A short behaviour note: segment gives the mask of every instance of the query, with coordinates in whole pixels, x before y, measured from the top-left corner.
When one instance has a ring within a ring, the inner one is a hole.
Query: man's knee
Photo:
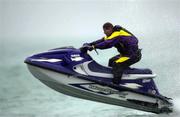
[[[114,63],[115,65],[115,61],[119,58],[119,55],[117,55],[109,59],[109,61],[108,66],[112,67],[113,65]]]

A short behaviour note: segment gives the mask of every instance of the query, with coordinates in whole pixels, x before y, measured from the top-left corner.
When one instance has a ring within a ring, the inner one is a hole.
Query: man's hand
[[[86,53],[88,50],[91,51],[94,49],[94,46],[92,46],[88,43],[84,43],[82,47],[80,48],[81,52]]]
[[[89,43],[85,43],[84,42],[83,47],[90,51],[92,51],[94,49],[94,45],[92,45]]]
[[[87,46],[87,48],[90,52],[91,51],[94,49],[93,46]]]

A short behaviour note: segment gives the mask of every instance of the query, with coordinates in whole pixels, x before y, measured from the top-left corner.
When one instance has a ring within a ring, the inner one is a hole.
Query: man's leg
[[[137,53],[137,55],[131,58],[129,57],[120,57],[120,55],[118,59],[117,57],[119,56],[112,57],[114,58],[109,60],[113,61],[111,62],[112,68],[112,72],[114,76],[113,80],[112,80],[114,84],[119,84],[121,80],[123,73],[124,69],[126,69],[131,65],[137,62],[141,59],[141,50],[138,50]]]
[[[120,58],[115,60],[112,65],[112,72],[114,77],[112,81],[113,81],[114,84],[118,84],[122,81],[121,80],[123,73],[124,69],[126,69],[135,62],[130,58],[128,57],[120,57]]]
[[[121,80],[123,72],[124,67],[119,64],[115,63],[112,65],[112,69],[113,77],[112,82],[115,84],[119,84]]]
[[[128,62],[129,63],[128,61],[130,60],[125,61],[120,63],[118,63],[114,62],[112,66],[112,72],[114,77],[112,81],[113,81],[114,84],[118,84],[122,81],[121,80],[123,73],[124,69],[128,68],[129,66]]]
[[[112,67],[115,61],[116,60],[120,58],[120,55],[117,55],[109,59],[109,61],[108,66]]]

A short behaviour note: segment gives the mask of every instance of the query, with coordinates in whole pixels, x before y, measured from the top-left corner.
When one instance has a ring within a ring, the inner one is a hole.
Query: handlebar
[[[87,44],[84,44],[81,48],[80,46],[80,51],[83,53],[87,53],[89,49],[90,48],[91,48],[93,47]],[[98,55],[99,54],[97,50],[95,48],[91,50],[90,51],[94,50],[97,54]]]

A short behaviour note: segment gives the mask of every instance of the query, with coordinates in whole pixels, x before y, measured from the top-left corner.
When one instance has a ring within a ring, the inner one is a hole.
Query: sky
[[[21,39],[27,38],[31,39],[44,38],[44,37],[49,38],[74,37],[87,38],[91,40],[90,38],[99,38],[103,36],[102,25],[106,22],[111,22],[114,24],[119,24],[138,35],[138,36],[151,35],[151,34],[161,30],[177,31],[177,26],[180,27],[178,21],[180,18],[180,10],[179,8],[180,4],[180,0],[116,0],[1,0],[1,11],[1,37],[4,39],[12,38]]]

